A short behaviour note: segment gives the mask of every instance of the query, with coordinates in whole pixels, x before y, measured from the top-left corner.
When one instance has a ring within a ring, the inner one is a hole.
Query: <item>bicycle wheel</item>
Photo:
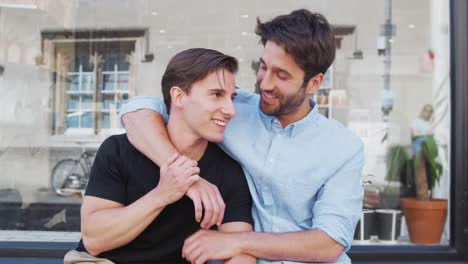
[[[87,181],[85,171],[82,164],[77,160],[69,159],[65,159],[58,162],[52,171],[51,180],[51,186],[57,194],[65,196],[75,194],[82,191],[86,186]]]

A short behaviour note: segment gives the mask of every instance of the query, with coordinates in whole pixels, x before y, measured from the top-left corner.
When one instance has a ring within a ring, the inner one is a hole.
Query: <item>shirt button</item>
[[[269,161],[271,163],[273,163],[274,159],[272,158],[270,158]]]

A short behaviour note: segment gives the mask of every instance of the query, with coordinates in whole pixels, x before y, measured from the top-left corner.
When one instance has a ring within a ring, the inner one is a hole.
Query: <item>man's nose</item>
[[[227,115],[231,118],[235,116],[236,112],[233,101],[233,99],[229,98],[222,109],[223,114]]]
[[[259,86],[261,90],[267,90],[265,91],[273,90],[274,85],[273,82],[272,78],[271,73],[267,71],[268,72],[265,72],[261,78],[261,79],[257,80],[259,81]]]

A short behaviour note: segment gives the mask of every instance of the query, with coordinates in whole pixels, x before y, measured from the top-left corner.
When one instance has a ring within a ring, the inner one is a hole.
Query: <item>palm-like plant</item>
[[[434,186],[439,183],[443,168],[441,164],[437,161],[438,153],[437,143],[432,135],[427,135],[421,146],[421,151],[415,154],[413,159],[410,158],[404,146],[400,145],[391,146],[387,154],[387,160],[388,168],[386,178],[388,182],[396,180],[403,174],[407,175],[406,184],[409,185],[415,185],[416,191],[416,196],[418,200],[430,200],[429,190]]]
[[[387,174],[385,179],[389,182],[393,181],[400,178],[400,174],[402,173],[404,169],[408,169],[408,166],[409,156],[404,146],[400,145],[395,145],[391,147],[390,147],[387,153],[387,161],[388,167]]]
[[[430,200],[429,190],[435,185],[439,183],[440,179],[443,169],[441,164],[437,161],[438,155],[438,149],[436,141],[432,135],[427,135],[421,146],[421,151],[415,154],[414,161],[415,174],[414,172],[417,200]],[[426,181],[428,180],[427,173],[429,173],[430,179],[429,183]]]

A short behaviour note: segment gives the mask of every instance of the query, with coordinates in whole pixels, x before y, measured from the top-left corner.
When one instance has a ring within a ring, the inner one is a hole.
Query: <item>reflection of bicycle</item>
[[[68,196],[79,193],[83,195],[88,183],[90,173],[91,165],[91,159],[92,155],[90,152],[86,151],[84,147],[82,147],[82,152],[79,159],[64,159],[59,161],[55,166],[52,171],[51,178],[51,185],[55,192],[60,195],[64,196]]]

